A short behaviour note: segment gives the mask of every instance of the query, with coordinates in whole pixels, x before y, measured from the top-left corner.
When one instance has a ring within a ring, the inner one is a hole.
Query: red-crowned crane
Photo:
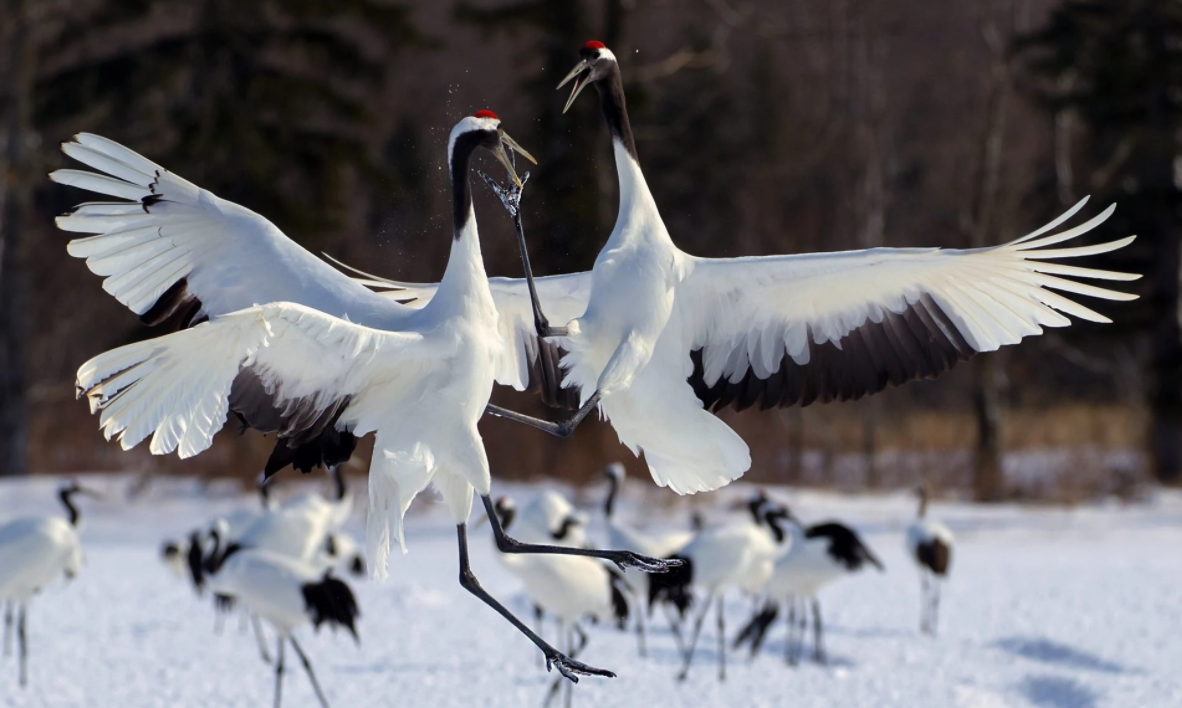
[[[82,550],[77,534],[81,515],[73,500],[76,495],[96,495],[73,481],[59,487],[58,496],[67,514],[65,518],[57,516],[33,516],[14,519],[0,525],[0,603],[6,604],[10,613],[15,611],[15,625],[19,658],[19,684],[23,687],[27,685],[27,669],[28,647],[26,620],[27,606],[31,598],[60,577],[71,579],[80,572],[83,560]]]
[[[569,659],[535,635],[480,586],[468,563],[467,524],[474,489],[492,518],[488,460],[476,425],[487,405],[504,347],[482,257],[469,183],[470,160],[479,149],[491,151],[518,184],[507,150],[524,153],[490,110],[462,119],[450,133],[447,155],[453,198],[452,252],[437,294],[425,307],[410,307],[369,292],[290,242],[274,225],[255,213],[214,196],[115,142],[84,133],[62,147],[70,156],[108,175],[64,169],[53,173],[54,180],[132,201],[84,205],[58,221],[59,227],[98,235],[71,242],[71,252],[107,278],[103,286],[150,321],[185,314],[185,325],[208,315],[209,321],[169,335],[115,349],[82,364],[77,375],[77,392],[87,397],[106,437],[129,449],[151,436],[150,452],[190,457],[206,450],[231,411],[242,424],[278,435],[266,474],[290,464],[300,469],[343,462],[352,452],[357,437],[374,431],[376,448],[369,475],[368,555],[374,574],[384,576],[391,544],[404,545],[403,518],[412,499],[431,483],[440,492],[456,523],[461,585],[525,633],[564,676],[611,674]],[[669,564],[628,552],[519,544],[492,521],[499,548],[508,553],[556,553],[593,556],[657,571]],[[267,290],[245,295],[225,286],[242,277]],[[220,262],[233,253],[234,264]]]
[[[919,500],[916,520],[908,526],[906,536],[906,549],[908,554],[917,565],[921,582],[921,612],[920,631],[934,636],[937,632],[940,595],[942,582],[946,579],[952,559],[952,552],[955,540],[951,531],[940,521],[927,516],[929,493],[925,484],[916,490]]]

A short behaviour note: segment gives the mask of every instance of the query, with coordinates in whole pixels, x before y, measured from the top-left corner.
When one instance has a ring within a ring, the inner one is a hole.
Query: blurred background
[[[260,435],[223,432],[211,452],[187,461],[123,452],[105,441],[72,387],[76,366],[102,350],[152,334],[100,288],[100,280],[64,251],[68,235],[53,228],[53,217],[89,197],[47,181],[44,174],[67,163],[57,144],[81,130],[118,140],[205,188],[263,214],[300,244],[378,274],[404,280],[438,280],[449,248],[449,201],[444,164],[447,134],[458,118],[487,107],[502,116],[506,130],[540,159],[523,204],[536,273],[589,269],[615,218],[615,171],[595,100],[580,101],[563,117],[565,92],[554,91],[586,39],[602,39],[620,58],[642,166],[674,240],[691,254],[722,256],[893,246],[969,247],[1001,243],[1035,229],[1087,194],[1091,216],[1114,200],[1120,207],[1092,241],[1139,234],[1135,245],[1084,265],[1144,273],[1136,303],[1099,303],[1115,325],[1079,324],[970,361],[936,382],[918,382],[860,402],[725,416],[753,447],[751,481],[886,489],[926,479],[950,492],[984,501],[1020,498],[1072,501],[1107,494],[1135,496],[1152,480],[1175,485],[1182,479],[1182,239],[1177,222],[1182,199],[1182,3],[1175,0],[410,0],[0,0],[0,475],[125,470],[252,478],[271,447]],[[606,425],[587,425],[566,442],[499,421],[482,423],[494,475],[505,480],[551,476],[578,484],[611,459],[629,456]],[[489,274],[521,275],[510,223],[493,199],[475,190]],[[531,397],[498,391],[498,403],[539,411]]]

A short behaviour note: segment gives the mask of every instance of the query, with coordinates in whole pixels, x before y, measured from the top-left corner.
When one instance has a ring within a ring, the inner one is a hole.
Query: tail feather
[[[324,622],[334,627],[342,627],[348,630],[355,640],[360,642],[355,626],[355,621],[360,615],[359,608],[354,594],[349,586],[343,581],[333,577],[330,571],[325,573],[323,579],[316,583],[309,583],[302,586],[301,590],[314,627],[318,629]]]

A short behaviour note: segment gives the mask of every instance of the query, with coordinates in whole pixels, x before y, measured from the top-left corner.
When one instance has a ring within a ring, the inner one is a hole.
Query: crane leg
[[[459,551],[459,579],[461,586],[493,609],[515,627],[542,651],[547,660],[547,669],[553,666],[565,677],[576,683],[578,682],[578,675],[616,677],[613,672],[592,667],[574,660],[563,654],[547,643],[487,592],[481,585],[471,569],[469,559],[466,523],[457,524],[457,536]],[[494,529],[499,529],[494,512],[488,502],[489,518],[494,524]]]
[[[486,405],[485,413],[490,415],[525,424],[531,426],[558,437],[568,438],[572,436],[577,427],[598,404],[601,396],[598,391],[587,400],[573,416],[566,420],[557,422],[549,421],[524,414],[499,406],[491,404]]]
[[[288,639],[299,658],[317,696],[322,708],[329,708],[328,702],[316,677],[308,658],[294,638],[289,636]]]
[[[269,665],[272,660],[265,642],[265,635],[259,617],[250,612],[250,622],[255,636],[262,660]]]
[[[27,662],[28,652],[26,626],[26,606],[22,603],[18,606],[17,629],[17,636],[19,656],[19,685],[23,688],[27,686]]]
[[[281,704],[282,684],[282,679],[285,668],[284,663],[284,645],[285,641],[283,636],[279,635],[277,639],[277,653],[275,667],[275,675],[274,708],[280,708]]]
[[[678,676],[678,680],[685,680],[691,665],[697,642],[705,619],[713,603],[715,593],[711,592],[707,598],[699,615],[695,622],[693,630],[686,650],[684,654],[684,662],[682,670]]]
[[[826,664],[826,659],[823,644],[823,628],[820,604],[818,599],[815,596],[812,600],[812,608],[814,624],[814,646],[813,657],[815,661],[822,664]]]
[[[521,219],[520,204],[524,185],[528,180],[530,174],[526,173],[522,178],[522,187],[512,184],[508,188],[503,187],[483,172],[477,172],[498,197],[512,218],[515,226],[520,254],[531,300],[536,330],[539,337],[566,336],[568,332],[566,327],[551,327],[541,308],[537,294]]]
[[[685,651],[685,644],[681,629],[681,620],[675,616],[669,606],[663,602],[661,606],[668,622],[675,641],[676,647],[679,654],[684,655]]]
[[[573,660],[586,644],[586,635],[583,633],[583,641],[577,649],[575,645],[576,630],[580,633],[577,623],[573,623],[569,631],[567,638],[567,648],[568,654]],[[571,708],[573,696],[573,685],[568,682],[564,687],[564,708]]]
[[[717,601],[717,631],[718,635],[717,640],[718,644],[719,678],[720,682],[725,681],[726,667],[726,642],[724,612],[724,597],[720,595]]]
[[[4,618],[4,638],[3,655],[6,657],[12,654],[13,615],[13,607],[11,602],[5,603]]]
[[[930,629],[930,633],[935,637],[938,627],[939,604],[942,587],[940,580],[935,578],[932,583],[933,587],[933,591],[931,609],[931,618],[929,623]]]
[[[642,605],[644,603],[638,598],[635,603],[636,607],[636,628],[638,647],[638,653],[641,658],[647,657],[646,640],[646,632],[644,612]]]
[[[788,597],[787,629],[787,633],[785,655],[785,662],[790,665],[795,665],[796,661],[795,651],[794,651],[796,628],[797,630],[796,613],[797,605],[795,596]]]
[[[929,632],[930,614],[930,593],[927,573],[921,568],[919,572],[921,583],[921,610],[920,627],[921,633],[925,634]]]
[[[668,560],[652,558],[629,551],[602,550],[538,544],[526,544],[509,537],[505,532],[496,513],[494,502],[490,495],[482,495],[481,499],[493,531],[497,548],[503,553],[520,554],[574,555],[605,559],[613,562],[622,570],[629,566],[648,572],[664,572],[683,563],[679,560]]]

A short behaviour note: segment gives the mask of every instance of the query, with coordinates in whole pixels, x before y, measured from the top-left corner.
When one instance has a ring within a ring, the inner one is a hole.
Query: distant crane
[[[585,647],[588,640],[579,623],[585,619],[626,621],[630,609],[624,595],[625,587],[621,575],[597,559],[575,556],[551,555],[512,555],[500,553],[500,559],[509,571],[522,582],[531,601],[543,611],[559,619],[565,654],[574,659]],[[500,497],[494,507],[503,528],[514,526],[515,506],[511,498]],[[567,683],[563,703],[570,708],[572,687],[559,676],[552,683],[546,699],[547,705],[554,697],[563,683]]]
[[[692,540],[694,533],[690,531],[675,531],[659,533],[637,529],[620,520],[615,511],[617,497],[626,480],[626,470],[623,464],[614,461],[603,470],[608,481],[608,491],[603,507],[608,536],[608,547],[626,549],[651,557],[665,558],[673,556]],[[649,574],[625,569],[622,574],[629,590],[637,635],[639,656],[646,656],[645,635],[645,618],[649,593]],[[670,622],[675,633],[679,630],[671,617]]]
[[[683,667],[677,678],[684,680],[688,674],[703,623],[713,604],[717,601],[718,667],[719,680],[725,680],[726,648],[724,597],[727,590],[733,587],[752,592],[760,590],[771,576],[775,559],[783,550],[784,534],[767,521],[768,508],[766,504],[752,502],[752,511],[757,523],[742,523],[706,528],[673,557],[685,562],[667,573],[653,576],[649,583],[649,604],[664,599],[682,607],[692,606],[695,588],[706,595],[687,644],[683,650]]]
[[[61,576],[71,579],[80,572],[83,559],[82,550],[76,533],[81,515],[74,503],[75,495],[98,496],[74,482],[69,482],[59,488],[58,496],[67,513],[67,518],[52,516],[38,516],[19,518],[0,525],[0,602],[6,603],[10,614],[15,606],[15,621],[19,663],[19,683],[21,687],[27,686],[27,665],[28,649],[26,623],[26,607],[31,598]]]
[[[788,551],[775,561],[773,571],[766,585],[767,602],[740,631],[735,642],[736,647],[745,641],[751,641],[751,656],[757,655],[768,630],[777,617],[781,605],[788,605],[788,637],[786,645],[786,656],[789,663],[796,663],[802,650],[808,614],[811,606],[814,637],[814,660],[824,663],[825,659],[821,610],[817,592],[823,586],[839,578],[858,571],[868,564],[884,571],[883,565],[853,530],[841,523],[831,522],[805,527],[791,514],[788,507],[768,502],[764,518],[776,532],[787,535],[789,539]],[[798,600],[801,604],[800,614],[801,628],[798,642],[796,621]]]
[[[906,547],[908,554],[917,564],[921,582],[921,611],[920,632],[936,635],[938,625],[938,613],[942,582],[946,579],[950,567],[955,539],[951,531],[941,522],[926,516],[929,499],[928,489],[925,485],[917,488],[919,503],[916,520],[908,526],[906,537]]]
[[[281,705],[282,679],[285,668],[285,645],[290,644],[302,663],[321,705],[328,708],[328,702],[312,668],[310,661],[294,637],[294,630],[309,623],[318,630],[322,624],[344,628],[359,642],[355,622],[360,614],[354,594],[345,582],[333,577],[330,571],[322,571],[309,564],[267,550],[246,548],[235,542],[224,543],[222,533],[226,529],[224,523],[211,532],[212,544],[207,565],[210,588],[220,595],[229,597],[272,626],[278,635],[276,646],[274,707]]]

